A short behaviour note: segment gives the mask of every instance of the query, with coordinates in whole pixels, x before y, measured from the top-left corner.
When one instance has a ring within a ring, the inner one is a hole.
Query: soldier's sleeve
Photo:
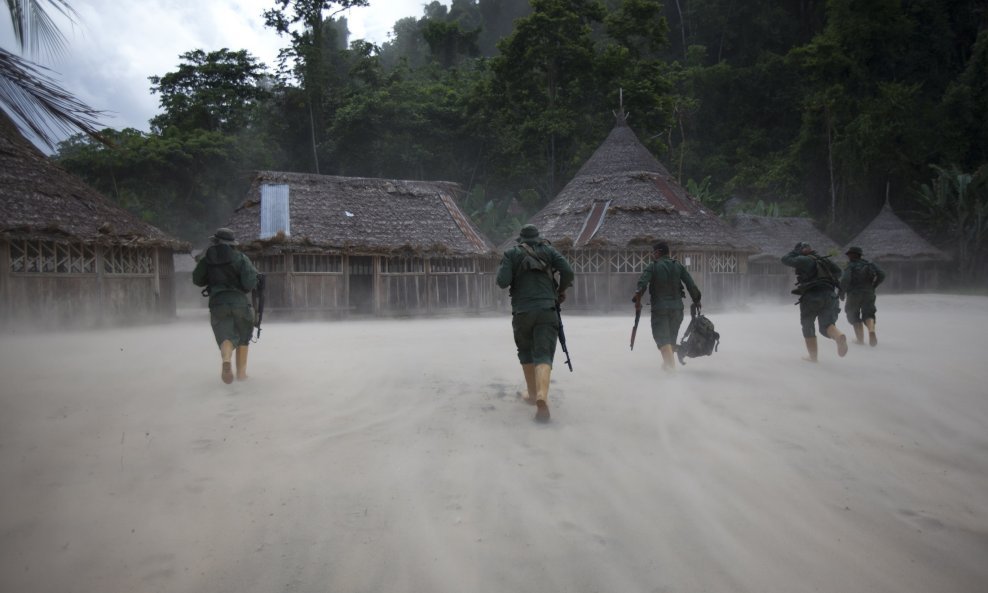
[[[552,248],[552,259],[551,263],[552,267],[560,273],[560,278],[558,291],[563,292],[573,285],[575,275],[571,266],[564,256],[556,250]]]
[[[510,256],[510,250],[504,252],[496,278],[497,285],[502,289],[507,288],[511,285],[513,278],[513,262]]]
[[[793,251],[781,257],[781,264],[791,267],[797,267],[798,258],[801,257],[800,254],[795,251]]]
[[[198,261],[192,275],[192,279],[195,286],[206,286],[208,281],[206,258],[202,257]]]
[[[701,299],[701,293],[685,266],[680,265],[681,275],[681,279],[691,297],[692,301],[697,304]]]
[[[876,287],[882,283],[885,280],[886,276],[885,272],[878,266],[872,262],[871,265],[873,266],[875,273],[875,278],[873,286]]]
[[[254,289],[257,285],[258,279],[257,277],[258,273],[255,267],[250,260],[245,254],[241,253],[241,260],[240,279],[242,287],[248,292]]]
[[[841,293],[846,293],[849,287],[851,278],[851,265],[846,266],[841,273],[839,280],[839,289]]]
[[[653,266],[650,262],[646,267],[641,274],[638,280],[637,285],[637,291],[641,294],[645,294],[647,288],[649,287],[652,275],[652,270]]]

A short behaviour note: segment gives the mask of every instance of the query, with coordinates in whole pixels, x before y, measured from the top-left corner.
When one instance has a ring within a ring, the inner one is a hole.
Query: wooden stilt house
[[[722,306],[742,299],[748,254],[758,251],[723,220],[689,195],[650,152],[640,142],[628,126],[622,112],[609,135],[572,179],[549,204],[529,221],[571,261],[577,277],[567,301],[568,307],[600,311],[627,308],[638,277],[651,258],[651,245],[659,239],[670,244],[672,255],[686,266],[703,293],[706,305]]]
[[[838,265],[845,263],[839,244],[827,236],[814,225],[812,219],[799,217],[772,217],[747,214],[735,214],[730,221],[737,232],[760,249],[759,253],[748,256],[747,293],[749,298],[757,300],[789,300],[795,284],[795,276],[793,268],[785,266],[780,261],[782,256],[791,251],[795,244],[802,241],[810,243],[820,255],[831,255]]]
[[[145,321],[173,317],[176,312],[172,254],[189,251],[190,246],[143,222],[55,164],[26,140],[6,114],[0,113],[0,326],[75,327]]]
[[[455,183],[344,177],[261,171],[255,176],[246,201],[236,211],[229,224],[245,251],[267,277],[266,308],[299,315],[335,315],[353,313],[380,315],[461,312],[473,312],[493,308],[497,257],[494,246],[456,205],[462,189]]]
[[[887,201],[881,211],[863,230],[844,247],[857,246],[862,248],[865,259],[875,262],[888,274],[880,290],[884,292],[924,292],[940,289],[945,266],[950,259],[948,254],[934,246],[918,234],[896,215]]]

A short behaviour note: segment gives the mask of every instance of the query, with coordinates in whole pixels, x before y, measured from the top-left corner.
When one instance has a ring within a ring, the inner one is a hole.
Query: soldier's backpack
[[[834,263],[830,261],[829,256],[818,256],[814,254],[812,256],[815,266],[815,271],[814,275],[800,283],[797,278],[797,287],[791,290],[791,294],[802,295],[811,289],[823,285],[833,288],[839,288],[839,281],[840,269]]]
[[[691,305],[691,320],[676,351],[680,364],[685,365],[684,358],[691,357],[708,356],[717,350],[719,345],[720,335],[714,328],[713,322],[698,312],[696,305]]]
[[[853,288],[873,287],[877,276],[874,265],[870,262],[862,262],[857,265],[852,265],[851,270],[851,275],[850,286]]]

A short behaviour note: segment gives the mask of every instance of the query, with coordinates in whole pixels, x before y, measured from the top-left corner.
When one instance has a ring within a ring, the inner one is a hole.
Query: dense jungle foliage
[[[813,217],[832,238],[846,242],[871,221],[886,201],[917,230],[954,255],[960,284],[984,278],[988,219],[988,10],[983,0],[598,0],[460,0],[425,5],[421,17],[400,19],[383,45],[350,39],[341,9],[383,0],[273,0],[265,22],[282,34],[286,44],[276,65],[264,65],[242,48],[208,52],[190,47],[177,71],[150,76],[150,89],[160,97],[161,113],[150,121],[150,132],[107,129],[112,149],[79,135],[59,145],[60,163],[143,218],[184,239],[199,243],[242,202],[251,171],[262,169],[354,176],[457,181],[468,191],[462,206],[494,241],[508,237],[565,185],[610,131],[621,104],[639,138],[694,195],[722,213],[734,209]]]

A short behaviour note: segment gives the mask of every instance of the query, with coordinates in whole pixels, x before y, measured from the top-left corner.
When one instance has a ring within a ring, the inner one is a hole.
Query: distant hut
[[[881,290],[888,292],[925,292],[941,288],[943,269],[950,256],[931,244],[912,229],[893,212],[887,200],[882,209],[872,222],[850,241],[846,247],[853,245],[863,249],[865,259],[876,262],[888,274]]]
[[[351,312],[370,314],[405,314],[477,311],[494,307],[494,277],[497,260],[493,244],[485,238],[456,204],[462,189],[455,183],[327,176],[279,172],[257,172],[244,204],[237,209],[229,223],[245,251],[267,277],[266,307],[299,313],[320,314],[344,314]]]
[[[577,275],[572,294],[568,294],[567,305],[592,310],[627,308],[639,274],[650,261],[651,244],[660,239],[669,242],[674,257],[686,266],[703,292],[705,304],[722,305],[741,299],[748,255],[757,250],[725,222],[689,195],[649,151],[641,144],[620,113],[614,128],[576,175],[549,204],[531,219],[544,236],[569,258]]]
[[[844,262],[839,244],[827,236],[816,227],[811,219],[799,217],[770,217],[739,213],[733,216],[731,222],[736,231],[759,248],[761,252],[748,256],[747,292],[752,298],[773,299],[789,298],[796,282],[793,268],[782,265],[780,260],[782,256],[791,251],[797,242],[804,241],[810,243],[820,255],[834,255],[834,261],[840,265]]]
[[[22,325],[72,327],[165,318],[176,315],[172,256],[176,252],[187,252],[190,246],[143,222],[55,164],[26,140],[6,114],[0,113],[0,326]]]

